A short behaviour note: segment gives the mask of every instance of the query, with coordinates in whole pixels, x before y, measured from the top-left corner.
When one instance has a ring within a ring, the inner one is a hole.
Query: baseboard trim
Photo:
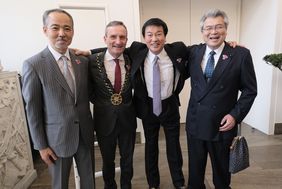
[[[274,135],[282,134],[282,123],[275,123],[274,128]]]

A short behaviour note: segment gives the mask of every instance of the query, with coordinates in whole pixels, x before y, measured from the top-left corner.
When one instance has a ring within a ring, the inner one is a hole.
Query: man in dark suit
[[[252,61],[252,58],[248,49],[239,46],[232,48],[225,41],[227,33],[228,19],[225,13],[220,10],[211,10],[204,15],[201,20],[201,30],[205,44],[197,45],[191,48],[190,57],[188,67],[191,80],[191,92],[188,110],[187,114],[186,127],[188,142],[189,164],[189,174],[188,189],[205,189],[204,180],[207,157],[209,153],[211,161],[213,173],[213,181],[216,189],[230,189],[231,175],[228,169],[229,163],[229,149],[233,139],[237,134],[237,124],[243,120],[249,111],[257,94],[257,89],[256,78]]]
[[[129,48],[124,51],[129,55],[132,60],[131,77],[134,92],[133,101],[136,111],[137,116],[142,120],[145,136],[145,165],[147,181],[150,189],[159,188],[160,182],[160,178],[158,166],[158,138],[160,126],[163,126],[166,139],[167,156],[172,179],[176,189],[185,188],[185,182],[182,170],[183,163],[181,149],[179,141],[180,124],[179,105],[179,94],[183,87],[187,74],[185,68],[187,63],[188,55],[187,48],[183,42],[177,42],[170,44],[165,44],[168,29],[166,23],[158,18],[153,18],[145,22],[142,28],[142,33],[146,44],[138,42],[133,42]],[[158,66],[160,71],[161,93],[161,111],[156,115],[153,111],[153,74],[153,63],[156,57],[158,57]],[[88,55],[102,51],[104,48],[94,49],[89,52],[76,49],[76,54]]]
[[[172,180],[175,188],[184,188],[185,183],[182,170],[183,161],[179,139],[180,126],[179,101],[179,94],[185,82],[184,74],[188,56],[185,44],[181,42],[177,42],[170,44],[165,44],[168,30],[166,23],[158,18],[152,18],[145,22],[142,28],[142,34],[146,44],[137,42],[133,42],[129,49],[129,54],[132,61],[132,82],[134,90],[134,102],[138,117],[142,119],[145,136],[145,165],[147,180],[150,188],[159,188],[160,182],[160,176],[158,166],[158,140],[160,125],[164,130],[166,141],[167,157]],[[161,103],[159,112],[154,112],[154,75],[153,66],[157,57],[157,66],[160,72],[160,93]]]
[[[59,9],[52,9],[45,12],[43,16],[43,30],[49,42],[48,47],[36,55],[26,60],[23,65],[22,74],[22,91],[26,106],[27,119],[35,150],[39,150],[42,160],[47,164],[52,178],[52,189],[67,189],[69,176],[72,163],[74,158],[76,162],[80,179],[80,185],[81,189],[94,189],[94,182],[91,157],[94,155],[91,151],[94,143],[94,127],[89,105],[88,90],[88,60],[82,56],[77,56],[68,49],[73,37],[73,20],[70,14],[63,10]]]
[[[116,146],[118,145],[121,158],[120,162],[121,172],[120,184],[122,189],[131,189],[131,180],[133,176],[133,156],[136,132],[136,116],[132,100],[132,89],[130,77],[131,63],[129,57],[123,53],[127,42],[127,30],[125,25],[119,21],[112,21],[106,26],[106,30],[104,38],[107,47],[104,51],[91,55],[89,68],[90,72],[90,87],[93,88],[91,100],[94,104],[94,117],[95,129],[103,161],[103,176],[105,184],[105,189],[116,189],[117,185],[115,181],[115,160]]]

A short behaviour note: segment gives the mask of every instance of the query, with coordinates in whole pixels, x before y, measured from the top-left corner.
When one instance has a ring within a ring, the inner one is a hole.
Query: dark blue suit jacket
[[[235,127],[231,130],[226,132],[219,132],[220,123],[223,117],[227,114],[232,115],[238,124],[245,118],[251,107],[257,94],[257,87],[256,78],[251,55],[248,49],[238,46],[235,48],[230,47],[226,42],[225,46],[219,59],[210,81],[207,83],[204,77],[201,64],[206,48],[206,44],[195,45],[191,48],[188,67],[191,80],[191,92],[186,121],[186,128],[190,136],[204,140],[220,140],[234,137],[237,133],[237,127]],[[239,90],[241,93],[239,96]]]

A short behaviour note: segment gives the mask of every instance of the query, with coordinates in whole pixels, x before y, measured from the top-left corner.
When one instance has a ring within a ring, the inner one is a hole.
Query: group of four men
[[[104,38],[107,48],[103,49],[93,49],[89,57],[75,55],[68,47],[71,43],[73,35],[73,19],[66,11],[59,9],[53,9],[45,12],[43,19],[43,30],[49,41],[48,47],[38,54],[25,61],[22,72],[23,92],[29,126],[35,149],[39,150],[42,159],[48,165],[52,178],[52,188],[67,188],[69,175],[73,156],[76,161],[80,179],[81,188],[94,188],[93,167],[93,135],[95,129],[103,161],[103,176],[105,189],[116,189],[117,185],[115,181],[115,159],[116,147],[119,146],[121,174],[120,183],[122,189],[132,189],[131,181],[133,176],[133,154],[135,142],[136,116],[142,119],[145,136],[145,168],[148,185],[152,189],[160,187],[160,176],[158,166],[158,144],[159,128],[163,127],[166,140],[167,157],[173,184],[176,189],[186,188],[182,168],[183,163],[179,138],[180,129],[179,100],[179,94],[183,87],[186,79],[190,77],[191,81],[191,92],[186,122],[189,159],[189,177],[187,185],[187,189],[205,189],[204,178],[208,153],[212,161],[214,184],[216,189],[230,189],[231,175],[228,170],[229,156],[229,148],[234,137],[237,133],[236,124],[241,122],[251,107],[257,93],[256,79],[251,56],[249,50],[239,46],[232,48],[225,40],[227,34],[228,18],[222,10],[211,10],[202,17],[201,23],[201,30],[205,44],[195,45],[188,48],[182,41],[166,45],[166,37],[168,30],[166,23],[158,18],[152,18],[145,22],[142,28],[142,34],[146,43],[134,42],[126,49],[127,37],[127,28],[121,21],[112,21],[107,25]],[[89,100],[94,104],[93,124],[89,106]],[[161,99],[161,103],[157,102],[156,93]],[[69,78],[74,84],[73,88],[69,82]],[[155,88],[159,89],[157,94]],[[241,93],[238,99],[239,90]]]

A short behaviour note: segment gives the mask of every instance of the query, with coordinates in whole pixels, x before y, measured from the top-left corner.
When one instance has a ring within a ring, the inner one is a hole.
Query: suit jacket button
[[[74,121],[75,124],[79,124],[79,121],[75,120],[77,121]]]

